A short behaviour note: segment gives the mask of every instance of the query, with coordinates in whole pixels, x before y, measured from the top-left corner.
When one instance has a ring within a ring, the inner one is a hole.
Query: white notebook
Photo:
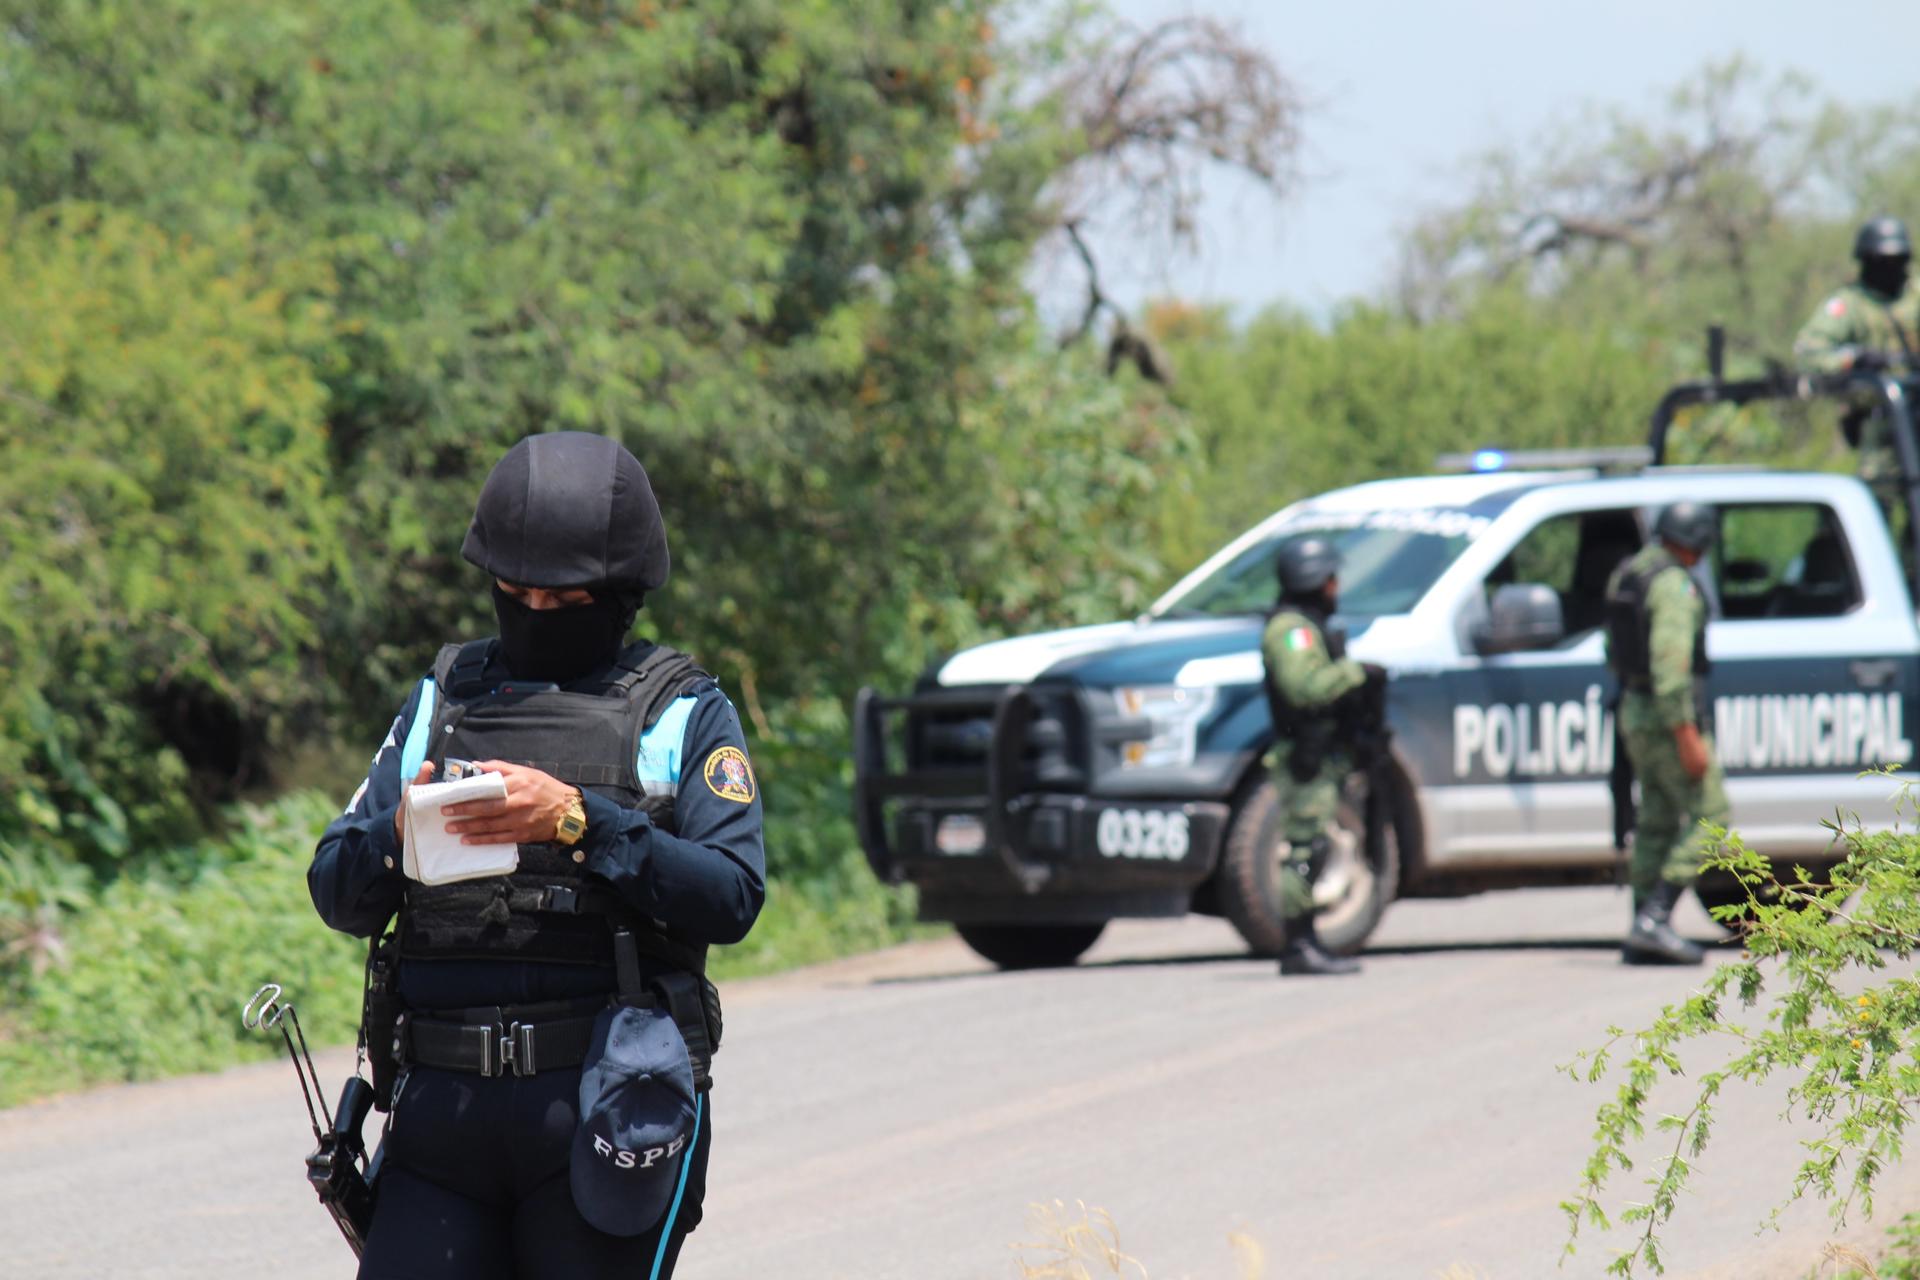
[[[444,806],[472,800],[506,796],[505,778],[497,773],[477,773],[454,781],[409,785],[405,799],[408,811],[405,825],[404,870],[407,876],[430,886],[511,873],[518,865],[518,845],[511,843],[464,845],[460,834],[447,832],[448,817],[443,812]]]

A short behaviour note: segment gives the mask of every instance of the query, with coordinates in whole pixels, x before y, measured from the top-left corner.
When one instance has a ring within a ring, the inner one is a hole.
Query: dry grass
[[[1037,1261],[1023,1256],[1016,1260],[1024,1280],[1092,1280],[1104,1276],[1149,1278],[1145,1265],[1121,1250],[1116,1223],[1104,1209],[1089,1210],[1083,1201],[1070,1208],[1062,1201],[1029,1205],[1029,1225],[1042,1239],[1014,1244],[1015,1251],[1034,1251]]]
[[[1038,1238],[1011,1246],[1022,1255],[1015,1260],[1023,1280],[1100,1280],[1104,1277],[1121,1277],[1127,1280],[1152,1280],[1145,1264],[1123,1249],[1116,1223],[1108,1212],[1077,1201],[1071,1206],[1057,1199],[1049,1203],[1029,1205],[1029,1227]],[[1261,1280],[1268,1275],[1266,1250],[1257,1238],[1242,1229],[1227,1233],[1239,1280]],[[1438,1280],[1487,1280],[1478,1274],[1456,1266]]]
[[[1145,1264],[1122,1248],[1116,1223],[1107,1210],[1056,1200],[1029,1206],[1029,1229],[1040,1238],[1010,1246],[1023,1255],[1015,1259],[1023,1280],[1101,1280],[1105,1277],[1120,1277],[1126,1280],[1152,1280]],[[1858,1250],[1836,1241],[1829,1241],[1809,1280],[1830,1276],[1835,1280],[1882,1280],[1874,1262]],[[1266,1251],[1257,1239],[1245,1231],[1233,1231],[1226,1236],[1234,1255],[1239,1280],[1263,1280],[1267,1275]],[[1489,1274],[1467,1264],[1456,1263],[1435,1274],[1434,1280],[1494,1280]]]
[[[1122,1248],[1116,1223],[1108,1212],[1077,1201],[1071,1206],[1060,1200],[1029,1206],[1029,1228],[1039,1239],[1017,1243],[1011,1247],[1022,1255],[1015,1260],[1023,1280],[1100,1280],[1104,1277],[1121,1277],[1127,1280],[1152,1280],[1145,1264]],[[1245,1231],[1233,1231],[1226,1236],[1234,1255],[1239,1280],[1262,1280],[1267,1274],[1266,1251],[1257,1239]],[[1457,1263],[1437,1275],[1434,1280],[1492,1280],[1483,1272]],[[1868,1280],[1878,1280],[1869,1269]]]
[[[1863,1280],[1879,1280],[1879,1273],[1871,1260],[1856,1249],[1838,1242],[1829,1241],[1823,1249],[1823,1262],[1833,1262],[1836,1266],[1835,1275],[1844,1276],[1852,1274],[1838,1270],[1842,1266],[1853,1268]],[[1824,1270],[1823,1266],[1815,1272]]]

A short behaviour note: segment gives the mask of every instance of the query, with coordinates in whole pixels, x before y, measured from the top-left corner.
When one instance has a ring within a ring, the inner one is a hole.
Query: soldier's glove
[[[1849,448],[1857,449],[1861,447],[1864,431],[1864,426],[1871,414],[1870,408],[1855,404],[1845,412],[1840,421],[1840,429],[1844,440]]]
[[[1887,370],[1890,366],[1891,362],[1887,354],[1879,350],[1868,348],[1860,348],[1854,352],[1848,367],[1851,372],[1879,373]]]
[[[1361,666],[1366,678],[1366,687],[1370,693],[1383,687],[1388,679],[1388,674],[1385,668],[1378,664],[1367,662],[1362,662]]]
[[[1695,723],[1688,722],[1674,727],[1673,734],[1681,765],[1692,781],[1699,782],[1706,776],[1711,762],[1708,748]]]

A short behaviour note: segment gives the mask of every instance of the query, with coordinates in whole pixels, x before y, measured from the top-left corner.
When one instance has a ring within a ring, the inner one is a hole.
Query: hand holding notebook
[[[424,884],[436,885],[511,873],[518,867],[518,845],[511,843],[463,844],[460,835],[448,832],[445,807],[467,801],[505,798],[507,791],[505,779],[499,773],[473,773],[455,781],[409,785],[404,802],[407,808],[403,856],[405,875]]]

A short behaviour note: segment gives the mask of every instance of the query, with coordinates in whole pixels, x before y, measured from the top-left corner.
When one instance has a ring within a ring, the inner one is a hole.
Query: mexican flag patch
[[[1311,649],[1315,642],[1313,630],[1306,626],[1298,626],[1287,632],[1284,638],[1284,644],[1287,650],[1296,652]]]

